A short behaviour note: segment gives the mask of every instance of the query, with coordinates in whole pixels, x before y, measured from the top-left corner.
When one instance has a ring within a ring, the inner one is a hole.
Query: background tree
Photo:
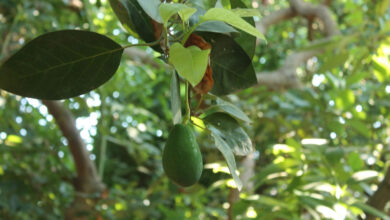
[[[256,26],[266,37],[268,43],[258,42],[253,60],[259,85],[224,97],[241,108],[253,120],[251,124],[243,123],[255,147],[254,153],[244,157],[237,157],[240,176],[244,184],[243,191],[238,194],[222,155],[216,151],[214,142],[198,129],[197,135],[204,159],[205,169],[199,183],[193,187],[184,189],[172,184],[164,175],[161,164],[162,149],[171,127],[170,92],[170,71],[166,64],[157,59],[158,53],[149,48],[128,48],[124,50],[125,57],[113,78],[101,87],[84,95],[59,102],[43,101],[17,96],[1,90],[0,101],[0,216],[5,219],[78,218],[80,214],[107,219],[287,219],[327,219],[388,218],[389,181],[390,173],[387,162],[390,138],[388,110],[390,91],[389,37],[390,15],[387,1],[272,1],[242,1],[247,5],[259,10],[262,17],[257,19]],[[122,44],[139,43],[139,39],[129,34],[120,24],[107,1],[15,1],[7,0],[0,3],[1,58],[3,62],[24,44],[39,35],[53,30],[72,29],[93,30]],[[229,5],[229,1],[188,1],[194,4],[209,4],[209,7]]]

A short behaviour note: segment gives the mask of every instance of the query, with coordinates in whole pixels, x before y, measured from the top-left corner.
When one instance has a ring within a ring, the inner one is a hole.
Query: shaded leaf
[[[42,99],[64,99],[80,95],[90,91],[98,87],[108,81],[116,71],[119,65],[123,50],[121,46],[105,36],[93,32],[76,30],[65,30],[48,33],[40,36],[31,41],[5,62],[0,68],[0,88],[13,93],[23,96]]]
[[[109,0],[110,5],[116,15],[123,26],[128,32],[136,37],[138,37],[138,34],[134,32],[135,28],[133,22],[129,13],[129,10],[127,6],[127,1],[125,0]]]
[[[160,23],[162,23],[163,22],[159,12],[159,7],[161,4],[160,0],[136,0],[143,9],[151,18]]]
[[[148,43],[153,42],[157,40],[159,36],[156,37],[155,32],[155,30],[153,26],[152,21],[142,8],[138,3],[137,0],[127,0],[126,2],[126,6],[129,12],[130,18],[133,23],[134,27],[134,30],[139,36],[142,40]],[[151,47],[155,50],[159,52],[162,52],[161,47],[159,45]]]
[[[246,52],[248,55],[250,59],[252,59],[255,53],[256,43],[256,37],[253,36],[243,31],[240,31],[240,36],[234,39]],[[256,9],[243,9],[241,8],[246,8],[246,5],[240,0],[230,0],[231,4],[231,6],[236,14],[237,14],[238,12],[240,17],[244,12],[247,13],[253,10],[256,11],[259,15],[259,11]],[[249,17],[250,18],[244,18],[244,20],[250,24],[250,25],[255,26],[255,22],[253,18]]]
[[[236,120],[228,114],[218,112],[207,116],[204,120],[207,127],[211,126],[212,127],[211,131],[217,135],[224,139],[224,140],[233,151],[236,155],[245,155],[250,154],[253,150],[251,141],[249,137],[245,131],[244,131]]]
[[[211,92],[216,95],[225,95],[236,91],[242,89],[248,88],[257,83],[257,78],[250,59],[245,51],[230,37],[222,34],[212,33],[200,33],[206,41],[210,42],[213,48],[210,55],[211,65],[213,71],[214,85]]]

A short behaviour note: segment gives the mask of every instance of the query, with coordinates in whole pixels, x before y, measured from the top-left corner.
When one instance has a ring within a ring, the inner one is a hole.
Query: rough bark
[[[49,113],[52,114],[55,119],[57,124],[63,135],[67,140],[70,151],[74,160],[77,176],[73,182],[76,191],[74,200],[71,206],[65,212],[66,219],[79,220],[89,219],[89,218],[93,212],[93,201],[99,198],[105,189],[105,187],[98,175],[94,163],[90,158],[84,142],[80,136],[79,132],[76,127],[74,118],[71,112],[63,106],[61,102],[55,101],[50,101],[42,100],[43,104],[47,106]],[[79,213],[83,213],[86,215],[79,215]]]
[[[310,19],[317,18],[323,25],[323,32],[326,37],[331,37],[340,33],[336,23],[332,17],[330,11],[326,5],[316,5],[299,0],[289,0],[290,4],[290,8],[277,11],[268,16],[264,17],[261,21],[256,24],[258,29],[264,33],[267,29],[270,26],[297,16],[306,17],[304,18]],[[322,52],[321,50],[312,50],[310,51],[294,52],[287,56],[285,63],[282,67],[274,71],[265,71],[257,73],[258,84],[266,86],[272,89],[277,89],[296,88],[300,86],[300,81],[296,74],[296,69],[303,63],[312,57]]]

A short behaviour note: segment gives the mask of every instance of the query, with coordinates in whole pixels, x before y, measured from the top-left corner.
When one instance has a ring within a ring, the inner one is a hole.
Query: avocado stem
[[[189,100],[189,84],[187,80],[186,79],[185,88],[185,107],[186,111],[185,116],[183,120],[183,124],[187,124],[187,123],[189,120],[191,116],[191,112]]]

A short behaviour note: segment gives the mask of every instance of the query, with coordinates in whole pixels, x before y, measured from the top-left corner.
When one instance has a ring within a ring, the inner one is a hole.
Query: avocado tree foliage
[[[241,17],[251,17],[256,14],[251,9],[239,8],[245,5],[239,0],[225,3],[233,9],[219,8],[202,8],[198,5],[187,3],[166,3],[155,0],[144,1],[138,0],[121,1],[111,0],[110,4],[123,26],[147,43],[126,45],[122,46],[104,36],[93,32],[78,30],[66,30],[51,32],[40,36],[31,41],[4,62],[0,69],[0,88],[21,96],[46,100],[55,100],[73,98],[97,88],[109,80],[116,72],[120,63],[121,57],[125,48],[137,46],[151,46],[157,51],[162,53],[162,58],[174,67],[171,91],[174,123],[186,123],[193,117],[199,116],[204,113],[203,109],[192,107],[190,102],[191,96],[190,86],[199,89],[193,90],[200,95],[195,106],[200,106],[209,90],[216,95],[225,95],[240,89],[246,88],[256,83],[256,77],[252,63],[253,51],[249,53],[239,44],[247,40],[253,45],[244,45],[248,48],[255,48],[256,37],[263,38],[263,34]],[[206,123],[202,129],[207,129],[216,139],[216,144],[225,157],[238,187],[241,190],[242,184],[236,173],[236,167],[233,152],[245,155],[252,151],[252,144],[249,137],[241,128],[235,117],[244,115],[239,109],[231,105],[236,111],[225,111],[224,116],[215,121],[213,125]],[[180,85],[177,73],[183,79],[185,86],[185,117],[181,119],[180,106]],[[247,33],[247,38],[236,41],[231,34],[240,32]],[[226,122],[235,129],[228,133],[224,132]],[[214,118],[215,111],[202,117]],[[212,83],[209,87],[203,85]],[[206,81],[212,75],[210,81]],[[210,76],[205,75],[208,71]],[[224,111],[223,107],[219,109]]]
[[[389,29],[386,1],[353,3],[348,1],[332,4],[340,26],[334,21],[327,7],[298,0],[276,3],[274,8],[263,10],[264,18],[259,18],[259,10],[249,9],[246,5],[265,4],[269,1],[206,1],[110,0],[109,4],[126,33],[132,36],[131,40],[122,40],[117,37],[84,30],[60,30],[52,32],[47,26],[43,34],[28,42],[17,52],[2,62],[0,69],[0,88],[20,96],[41,99],[54,116],[62,109],[59,103],[47,100],[67,99],[64,104],[71,106],[82,105],[77,108],[70,107],[75,115],[85,115],[86,103],[76,96],[87,93],[87,97],[99,95],[103,102],[98,112],[113,111],[113,121],[102,118],[98,122],[111,133],[128,133],[138,147],[128,148],[135,145],[106,135],[96,141],[102,148],[98,152],[98,172],[110,190],[110,196],[106,198],[104,185],[93,182],[84,190],[75,183],[75,199],[94,200],[93,215],[97,211],[107,219],[130,218],[138,219],[157,218],[177,219],[190,218],[251,218],[256,214],[259,219],[299,219],[308,215],[317,219],[338,216],[351,217],[371,215],[387,219],[386,214],[379,211],[385,208],[387,200],[379,195],[386,195],[386,181],[390,175],[384,175],[387,148],[381,142],[387,130],[377,123],[387,124],[388,71],[386,35]],[[205,161],[215,161],[216,153],[206,145],[214,146],[221,151],[236,184],[227,181],[226,186],[241,188],[242,184],[237,171],[235,155],[252,157],[241,171],[241,177],[245,179],[246,173],[255,172],[252,179],[242,181],[251,184],[236,202],[234,190],[220,190],[221,184],[211,172],[226,177],[221,164],[205,164],[204,176],[200,181],[204,188],[197,188],[186,195],[179,189],[174,202],[169,203],[167,189],[157,185],[163,180],[150,179],[150,170],[158,172],[162,153],[145,143],[159,143],[159,135],[137,137],[138,132],[144,130],[131,117],[134,106],[119,107],[115,100],[119,96],[120,102],[144,102],[138,121],[152,121],[163,129],[162,120],[172,116],[174,125],[189,124],[198,132]],[[153,48],[155,56],[167,64],[157,74],[145,71],[150,78],[142,78],[140,71],[136,73],[144,82],[127,81],[134,71],[127,69],[121,56],[137,46]],[[313,78],[314,87],[290,91],[282,95],[260,87],[255,87],[240,93],[243,101],[238,103],[236,96],[222,97],[260,84],[275,90],[299,87],[301,80],[311,82],[311,76],[302,73],[313,73],[313,63],[319,63]],[[12,202],[0,205],[0,211],[6,217],[18,212],[18,199],[11,193],[6,195]],[[299,16],[306,17],[309,30],[293,29],[294,25],[307,25],[296,21],[274,28],[270,25]],[[60,206],[49,202],[62,193],[64,199],[64,186],[59,190],[53,187],[45,200],[41,200],[36,207]],[[91,164],[75,164],[75,168],[59,169],[62,176],[71,176],[68,169],[76,169],[78,173],[92,170],[92,176],[98,176]],[[309,137],[328,137],[330,132],[330,143],[314,144],[299,140]],[[18,146],[20,141],[18,136],[12,135],[2,138],[6,146]],[[66,138],[69,118],[54,117]],[[220,198],[229,197],[228,208],[222,208],[220,202],[206,196],[216,192]],[[127,181],[151,187],[143,191],[134,186],[125,187]],[[39,140],[34,140],[34,145],[41,145],[42,152],[50,152],[50,147]],[[264,33],[271,35],[269,47],[256,41],[256,37],[264,42]],[[170,110],[163,104],[154,104],[148,99],[156,99],[163,103],[170,97]],[[122,96],[116,95],[116,87],[132,90]],[[261,156],[261,160],[254,159],[252,142]],[[383,182],[375,195],[373,190],[382,177]],[[147,83],[151,91],[138,92]],[[3,191],[16,192],[5,183]],[[174,212],[159,204],[174,205]],[[296,47],[301,49],[289,54],[280,50],[287,51]],[[126,164],[128,153],[135,164]],[[31,177],[43,182],[38,176],[27,172]],[[322,37],[322,41],[310,43],[312,39]],[[129,72],[127,76],[113,77],[123,72]],[[237,102],[245,112],[227,100]],[[308,41],[294,39],[307,35]],[[37,136],[43,136],[45,132],[37,129]],[[385,118],[376,119],[377,111]],[[300,64],[308,60],[303,71]],[[126,132],[116,128],[129,127]],[[7,103],[13,103],[12,98],[7,97]],[[373,39],[362,43],[361,38]],[[61,163],[49,160],[51,165]],[[255,54],[255,47],[262,48]],[[144,43],[127,44],[131,41]],[[69,200],[58,200],[70,204]],[[88,21],[92,30],[93,22]]]

